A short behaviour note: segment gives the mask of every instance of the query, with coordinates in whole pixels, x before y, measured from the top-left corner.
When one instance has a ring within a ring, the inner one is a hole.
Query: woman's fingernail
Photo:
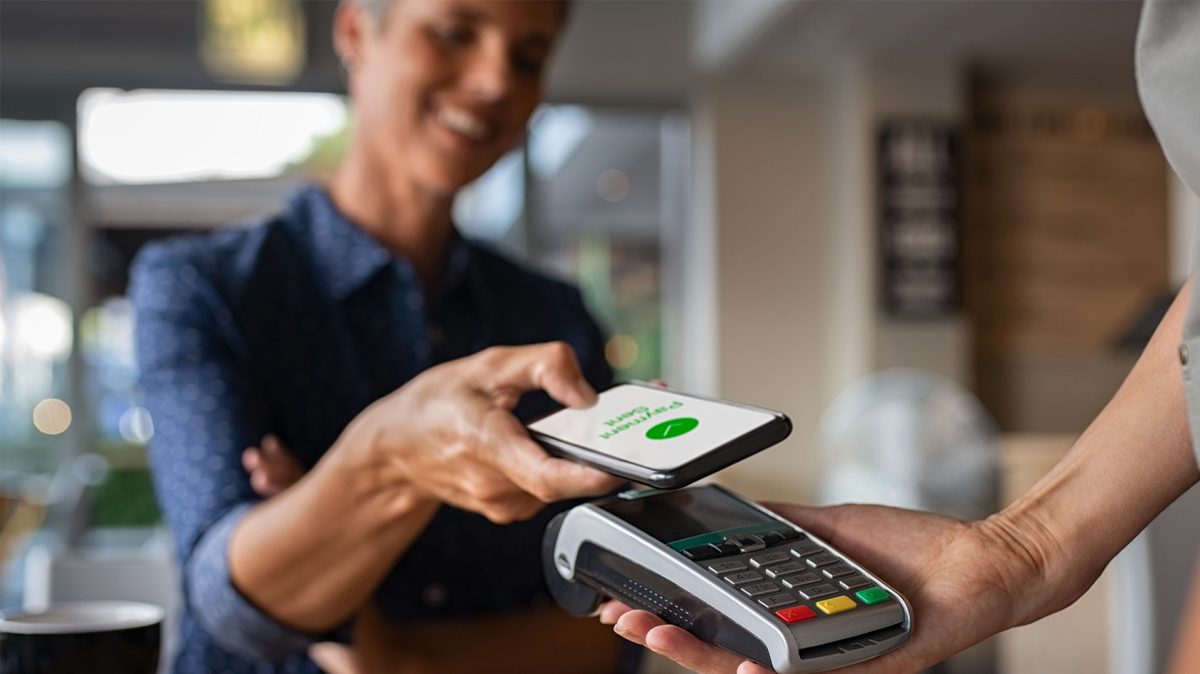
[[[585,383],[576,388],[580,402],[585,406],[589,407],[595,404],[598,400],[598,396],[594,390],[587,384]]]

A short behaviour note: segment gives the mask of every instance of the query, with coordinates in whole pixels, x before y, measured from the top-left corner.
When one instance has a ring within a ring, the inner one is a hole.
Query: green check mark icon
[[[665,421],[654,426],[645,433],[646,437],[653,440],[665,440],[683,435],[695,429],[700,424],[697,419],[689,417],[682,417]]]

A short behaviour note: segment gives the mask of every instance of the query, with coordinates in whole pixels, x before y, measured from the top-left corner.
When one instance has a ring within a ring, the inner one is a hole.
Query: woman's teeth
[[[437,115],[438,120],[441,124],[454,131],[473,140],[481,142],[486,141],[492,133],[488,124],[478,117],[460,109],[442,108]]]

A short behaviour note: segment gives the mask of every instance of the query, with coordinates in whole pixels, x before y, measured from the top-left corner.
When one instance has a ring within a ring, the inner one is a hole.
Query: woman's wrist
[[[1086,591],[1100,571],[1089,573],[1087,559],[1079,555],[1068,555],[1066,545],[1036,504],[1021,500],[979,523],[993,548],[990,552],[1005,589],[1010,597],[1009,627],[1027,624],[1068,606]]]
[[[372,412],[373,406],[354,418],[316,468],[332,483],[349,495],[351,501],[360,505],[373,504],[384,526],[409,516],[415,511],[427,509],[434,499],[416,487],[413,481],[404,471],[401,463],[382,449],[383,426]]]

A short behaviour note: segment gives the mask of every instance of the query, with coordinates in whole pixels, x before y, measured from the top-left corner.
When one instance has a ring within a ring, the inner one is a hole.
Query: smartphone
[[[793,426],[785,414],[762,408],[687,394],[634,381],[615,385],[599,394],[599,402],[587,409],[564,408],[528,424],[531,436],[551,454],[580,461],[612,474],[645,485],[663,489],[680,488],[782,441],[790,434]]]

